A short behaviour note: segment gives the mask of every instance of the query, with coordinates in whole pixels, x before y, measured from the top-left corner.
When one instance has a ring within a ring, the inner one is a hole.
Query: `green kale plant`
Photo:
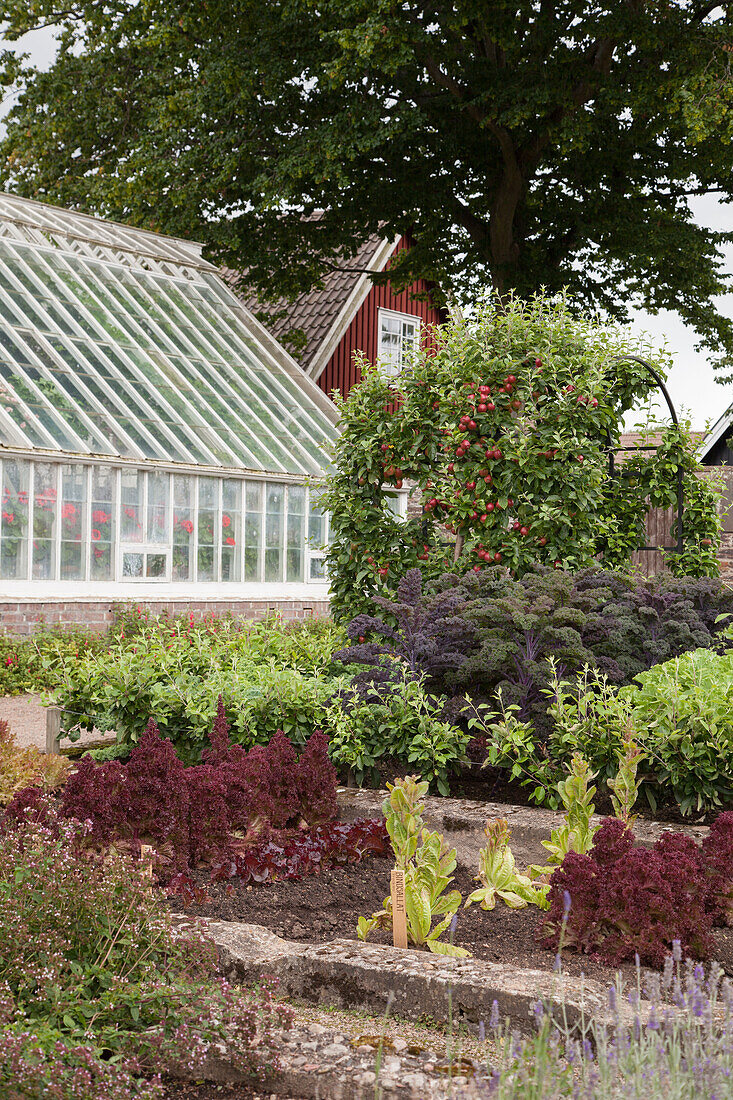
[[[382,806],[395,858],[395,866],[405,872],[405,899],[408,941],[416,946],[424,946],[434,953],[458,957],[469,955],[466,950],[439,939],[447,931],[461,903],[461,895],[457,889],[446,892],[456,867],[456,850],[448,848],[441,834],[429,831],[423,824],[424,798],[428,790],[428,783],[415,776],[408,776],[387,785],[389,793]],[[392,896],[385,898],[383,909],[369,918],[359,917],[357,931],[360,939],[365,940],[374,928],[392,928]]]
[[[558,784],[558,791],[564,810],[565,819],[562,825],[552,830],[550,840],[541,842],[549,854],[547,865],[532,865],[529,870],[533,878],[548,878],[569,852],[585,855],[593,845],[593,837],[598,826],[591,823],[595,808],[593,800],[597,788],[588,784],[595,776],[590,770],[588,764],[578,752],[573,754],[568,770],[568,776]]]

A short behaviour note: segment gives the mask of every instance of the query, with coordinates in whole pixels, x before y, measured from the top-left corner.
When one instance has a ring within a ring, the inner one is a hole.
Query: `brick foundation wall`
[[[166,612],[170,615],[193,614],[197,619],[209,614],[220,615],[231,614],[236,617],[258,619],[277,611],[287,622],[327,616],[330,611],[328,601],[320,600],[214,600],[158,600],[144,599],[115,603],[111,601],[24,601],[0,603],[0,632],[15,635],[30,635],[41,626],[82,627],[101,632],[107,629],[114,619],[113,607],[126,605],[141,607],[153,615]]]

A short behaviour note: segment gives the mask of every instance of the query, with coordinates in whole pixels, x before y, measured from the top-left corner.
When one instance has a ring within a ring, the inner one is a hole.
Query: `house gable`
[[[397,293],[389,282],[375,285],[366,274],[340,315],[321,351],[313,363],[311,375],[325,393],[329,394],[336,389],[345,397],[360,378],[360,372],[354,358],[357,352],[363,353],[369,361],[374,362],[379,354],[379,310],[418,318],[422,332],[446,320],[447,314],[432,302],[430,283],[421,279]],[[403,237],[388,248],[379,268],[375,265],[373,270],[384,270],[390,258],[400,251],[411,248],[408,237]]]

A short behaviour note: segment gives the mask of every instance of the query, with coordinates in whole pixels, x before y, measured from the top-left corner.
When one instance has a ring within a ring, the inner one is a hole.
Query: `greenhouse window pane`
[[[327,579],[326,563],[323,557],[315,556],[310,556],[310,563],[309,577],[311,581],[321,581]]]
[[[2,465],[3,488],[2,493],[2,521],[0,525],[0,575],[6,579],[25,579],[28,573],[27,538],[30,467],[29,462],[21,461],[3,460]]]
[[[58,509],[58,464],[44,463],[35,463],[33,469],[33,532],[32,555],[32,579],[55,580],[56,564],[56,532]]]
[[[123,579],[130,579],[141,578],[143,575],[144,554],[135,552],[123,553],[122,564],[122,573]]]
[[[146,577],[154,579],[164,579],[167,571],[167,554],[163,553],[148,553],[146,556]]]
[[[262,537],[263,533],[262,518],[262,507],[263,485],[259,482],[245,482],[245,500],[246,508],[244,532],[245,562],[244,575],[245,581],[260,581],[262,570]]]
[[[198,524],[197,539],[198,543],[197,560],[197,580],[202,581],[216,581],[218,542],[217,521],[218,513],[219,479],[202,477],[198,479],[199,500],[198,505]]]
[[[267,484],[266,489],[265,559],[265,581],[279,581],[283,580],[283,548],[285,489],[283,485]]]
[[[124,469],[121,474],[121,543],[139,543],[143,542],[144,474],[138,470]]]
[[[147,543],[168,543],[168,518],[170,478],[168,474],[157,474],[149,473],[147,491]]]
[[[61,467],[61,555],[60,580],[85,580],[86,552],[86,541],[85,537],[87,468],[83,465],[69,464]]]
[[[116,486],[116,472],[111,466],[95,466],[92,471],[91,559],[91,579],[96,580],[109,580],[114,576],[115,521]]]
[[[193,579],[194,523],[194,499],[195,485],[193,477],[176,475],[174,479],[173,500],[173,534],[172,579],[180,581]]]
[[[288,491],[287,522],[287,580],[291,582],[302,582],[304,569],[305,535],[305,488],[301,486],[289,486]]]
[[[226,581],[241,581],[242,535],[241,529],[242,517],[242,482],[237,479],[225,479],[222,484],[221,553],[221,580]]]

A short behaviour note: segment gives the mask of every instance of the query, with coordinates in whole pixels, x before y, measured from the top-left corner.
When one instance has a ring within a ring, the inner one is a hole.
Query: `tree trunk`
[[[490,223],[490,238],[492,281],[495,289],[501,294],[510,291],[516,284],[515,274],[518,265],[520,250],[515,237],[515,223],[516,213],[525,191],[525,182],[518,166],[506,168],[492,209]]]

